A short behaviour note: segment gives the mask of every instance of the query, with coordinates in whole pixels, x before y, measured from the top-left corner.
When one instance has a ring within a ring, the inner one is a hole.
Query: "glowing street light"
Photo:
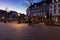
[[[4,15],[2,18],[4,19]]]
[[[18,13],[18,16],[20,16],[20,13]]]
[[[45,17],[46,19],[46,16]]]

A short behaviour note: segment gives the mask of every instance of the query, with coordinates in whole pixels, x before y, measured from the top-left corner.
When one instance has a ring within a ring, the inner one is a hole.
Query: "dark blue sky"
[[[7,6],[8,8],[8,10],[13,10],[24,13],[26,12],[26,8],[25,5],[24,5],[26,0],[0,0],[0,9],[6,10],[5,9]],[[40,2],[42,0],[36,0],[33,2]]]

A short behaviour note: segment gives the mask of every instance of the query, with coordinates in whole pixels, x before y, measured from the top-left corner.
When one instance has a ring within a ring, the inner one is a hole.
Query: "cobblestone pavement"
[[[22,24],[12,23],[6,23],[6,24],[2,22],[0,22],[0,40],[60,40],[60,27],[56,26],[48,26],[40,24],[38,24],[36,25],[37,24],[29,26],[28,24],[20,23]]]

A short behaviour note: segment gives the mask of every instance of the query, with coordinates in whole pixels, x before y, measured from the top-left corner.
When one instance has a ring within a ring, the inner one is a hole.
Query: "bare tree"
[[[25,0],[29,2],[30,6],[33,5],[34,1],[35,0]]]
[[[34,4],[34,0],[25,0],[25,3],[22,5],[26,5],[24,6],[28,7]]]
[[[26,0],[26,5],[27,3],[26,7],[29,7],[34,4],[34,0]],[[29,24],[31,24],[31,10],[33,9],[29,8],[30,10],[30,16],[28,16]]]

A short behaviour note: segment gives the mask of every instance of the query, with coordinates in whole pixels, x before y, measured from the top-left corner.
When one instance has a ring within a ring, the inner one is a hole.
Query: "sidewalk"
[[[47,26],[43,23],[38,23],[40,24],[32,24],[28,26]]]

